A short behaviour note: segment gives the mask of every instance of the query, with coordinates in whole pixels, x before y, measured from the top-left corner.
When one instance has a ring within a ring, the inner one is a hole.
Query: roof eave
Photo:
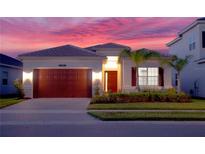
[[[205,24],[205,21],[201,20],[197,20],[195,21],[191,24],[186,27],[178,33],[178,37],[165,45],[168,46],[168,47],[174,44],[180,40],[181,40],[182,37],[179,35],[182,35],[186,32],[190,30],[192,28],[199,24]]]
[[[103,59],[107,57],[103,56],[18,56],[18,59],[22,60],[27,59],[67,59],[65,58],[70,59]]]
[[[195,21],[191,24],[186,27],[177,34],[180,35],[181,35],[188,31],[192,28],[199,24],[205,24],[205,21],[201,20],[197,20]]]
[[[178,37],[166,44],[167,47],[169,47],[174,44],[178,42],[178,41],[182,39],[181,37]]]

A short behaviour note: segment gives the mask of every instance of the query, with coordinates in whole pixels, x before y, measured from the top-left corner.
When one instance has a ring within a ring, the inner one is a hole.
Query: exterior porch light
[[[118,61],[119,57],[117,56],[107,56],[107,59],[105,65],[104,64],[105,69],[117,69],[118,67]]]
[[[101,71],[97,72],[92,71],[94,72],[92,72],[92,77],[93,81],[100,80],[101,82],[102,78],[102,72]]]
[[[33,78],[33,72],[23,72],[23,82],[30,81],[31,82]]]

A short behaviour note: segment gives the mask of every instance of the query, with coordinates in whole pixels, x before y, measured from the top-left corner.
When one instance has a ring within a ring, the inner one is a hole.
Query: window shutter
[[[164,86],[164,69],[160,67],[159,68],[159,86]]]
[[[132,67],[132,72],[131,70],[132,74],[131,73],[132,76],[131,81],[131,85],[134,86],[136,86],[136,77],[137,79],[136,72],[136,67]]]
[[[205,31],[203,31],[202,34],[202,48],[205,48]]]

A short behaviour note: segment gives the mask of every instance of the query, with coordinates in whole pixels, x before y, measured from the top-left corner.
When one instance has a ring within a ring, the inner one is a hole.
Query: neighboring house
[[[113,43],[107,43],[86,48],[82,48],[70,45],[61,46],[28,53],[19,55],[19,57],[23,63],[23,79],[25,94],[26,97],[36,98],[43,97],[93,97],[96,87],[99,87],[101,93],[110,91],[114,92],[123,91],[129,92],[136,91],[136,82],[139,82],[140,88],[164,89],[171,88],[171,68],[167,66],[161,66],[159,61],[155,59],[149,60],[140,65],[138,69],[136,69],[135,64],[127,58],[119,59],[119,56],[122,50],[127,49],[131,49],[127,46]]]
[[[17,91],[13,84],[14,80],[18,79],[22,79],[22,63],[19,61],[13,58],[3,54],[0,54],[0,96],[5,95],[16,94],[17,92]]]
[[[178,33],[178,37],[166,45],[169,47],[169,53],[173,55],[176,55],[182,58],[183,58],[187,55],[192,55],[192,57],[189,63],[182,72],[181,75],[181,82],[182,90],[192,95],[193,96],[201,97],[205,97],[205,80],[204,82],[205,76],[205,18],[199,18],[191,24]],[[173,85],[176,86],[177,84],[177,77],[176,72],[173,72],[172,79],[173,77]]]

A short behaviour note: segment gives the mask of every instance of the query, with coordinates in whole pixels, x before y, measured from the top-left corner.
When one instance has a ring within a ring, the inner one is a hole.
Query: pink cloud
[[[197,18],[0,18],[0,51],[5,53],[9,55],[13,55],[15,56],[19,53],[50,47],[66,44],[72,44],[77,45],[82,47],[86,47],[90,45],[101,43],[112,42],[120,43],[128,45],[134,49],[141,48],[148,48],[163,51],[167,50],[165,44],[170,41],[176,36],[177,32],[195,20]]]

